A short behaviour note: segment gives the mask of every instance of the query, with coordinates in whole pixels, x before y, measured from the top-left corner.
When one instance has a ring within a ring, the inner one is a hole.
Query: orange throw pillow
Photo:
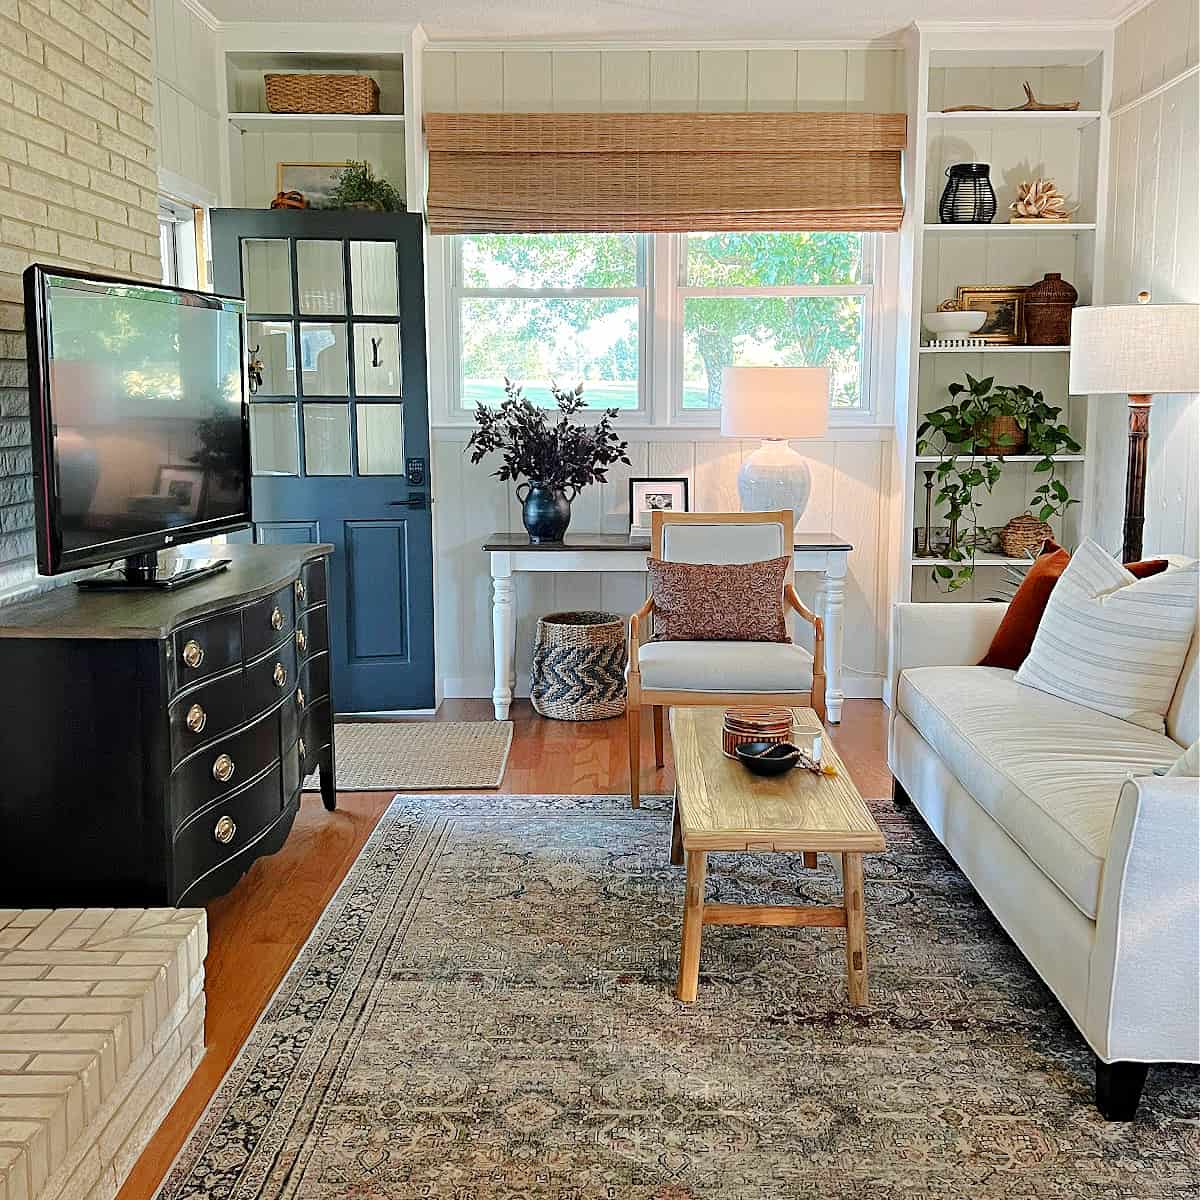
[[[1069,553],[1049,539],[1012,599],[985,655],[978,665],[1017,670],[1028,655],[1051,593],[1069,563]],[[1125,564],[1125,568],[1138,579],[1147,578],[1167,570],[1168,562],[1164,559],[1153,559]]]

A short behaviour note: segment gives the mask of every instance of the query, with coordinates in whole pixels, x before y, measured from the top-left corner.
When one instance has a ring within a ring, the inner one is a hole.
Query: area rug
[[[1200,1146],[1200,1075],[1190,1068],[1153,1069],[1136,1123],[1106,1123],[1092,1106],[1093,1061],[1081,1038],[923,826],[875,801],[890,846],[866,862],[872,1007],[854,1010],[845,1003],[842,944],[837,931],[711,927],[705,930],[698,1002],[683,1006],[672,997],[685,880],[667,861],[670,804],[659,796],[630,812],[627,797],[397,796],[262,1017],[161,1188],[163,1198],[523,1200],[852,1200],[1063,1200],[1151,1200],[1195,1194]],[[709,895],[727,901],[830,903],[838,892],[831,862],[804,872],[798,856],[710,856]]]
[[[447,721],[377,721],[335,723],[334,734],[336,787],[340,791],[408,791],[461,790],[499,787],[504,775],[513,735],[513,724],[508,721],[453,722]],[[304,783],[305,790],[316,791],[319,785],[316,771]]]

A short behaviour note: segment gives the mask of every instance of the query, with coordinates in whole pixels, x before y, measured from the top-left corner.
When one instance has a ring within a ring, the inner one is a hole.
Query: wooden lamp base
[[[1122,562],[1137,562],[1142,558],[1148,435],[1151,403],[1151,394],[1130,394],[1128,398],[1129,414],[1129,441],[1126,486],[1126,497]]]

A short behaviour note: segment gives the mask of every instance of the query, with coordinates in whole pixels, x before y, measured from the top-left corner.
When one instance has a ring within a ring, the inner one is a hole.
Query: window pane
[[[614,407],[629,410],[638,408],[638,301],[633,298],[541,298],[465,299],[461,304],[462,361],[462,401],[471,408],[481,401],[493,406],[501,401],[505,376],[525,386],[525,393],[535,404],[552,405],[547,383],[552,379],[565,389],[583,381],[590,408]]]
[[[250,239],[242,241],[242,278],[248,312],[275,315],[292,313],[292,287],[288,241],[280,239]]]
[[[256,361],[260,366],[261,383],[255,386],[255,393],[261,395],[295,395],[296,390],[292,336],[292,324],[288,322],[264,322],[248,321],[247,326],[247,361]]]
[[[349,475],[351,470],[350,451],[349,404],[311,403],[304,405],[305,469],[306,475]]]
[[[251,457],[253,473],[263,475],[298,475],[298,443],[295,404],[255,403],[250,406]]]
[[[863,236],[857,233],[786,232],[687,234],[687,285],[695,287],[749,287],[832,286],[858,283],[861,279]]]
[[[722,370],[727,365],[791,366],[827,366],[831,375],[831,405],[836,408],[853,408],[862,406],[863,303],[861,297],[687,297],[684,304],[684,409],[719,408]]]
[[[353,330],[355,365],[355,389],[358,396],[401,395],[401,371],[399,326],[395,324],[373,323],[357,323]]]
[[[358,471],[359,475],[405,475],[403,408],[402,404],[356,404]]]
[[[345,325],[340,323],[324,323],[307,322],[301,323],[299,333],[303,390],[305,396],[345,396],[348,392],[348,364]]]
[[[623,233],[563,234],[504,234],[465,236],[461,238],[463,286],[469,288],[628,288],[637,286],[637,235]]]
[[[350,242],[353,309],[356,315],[391,316],[398,315],[397,249],[393,242]]]
[[[341,315],[345,313],[345,292],[342,242],[329,240],[301,240],[296,242],[299,313],[318,315]]]

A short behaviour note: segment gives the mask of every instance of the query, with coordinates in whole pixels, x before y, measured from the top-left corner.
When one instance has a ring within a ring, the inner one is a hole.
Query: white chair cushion
[[[973,798],[1009,835],[1049,879],[1090,919],[1096,918],[1099,887],[1121,786],[1127,775],[1144,776],[1175,761],[1181,746],[1163,735],[1017,683],[1013,672],[997,668],[955,666],[908,669],[900,675],[897,706]]]
[[[639,650],[638,657],[642,688],[650,690],[671,690],[705,692],[803,692],[811,689],[813,677],[813,656],[802,647],[789,643],[777,643],[680,640],[645,643]]]

